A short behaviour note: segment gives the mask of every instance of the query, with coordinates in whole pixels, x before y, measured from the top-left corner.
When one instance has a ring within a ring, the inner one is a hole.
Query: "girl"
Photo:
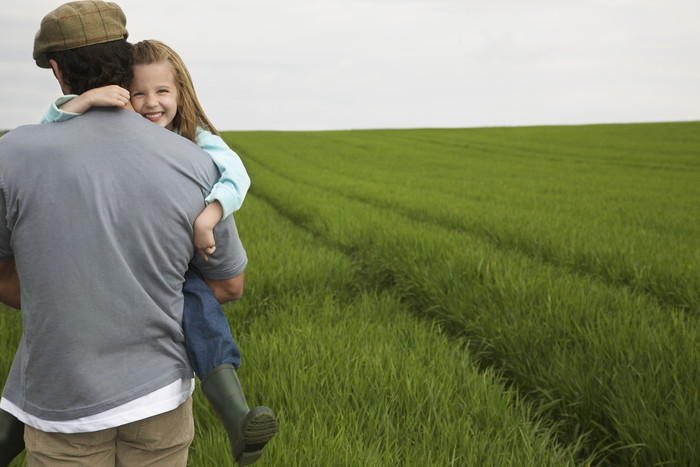
[[[194,243],[196,251],[206,260],[216,249],[213,229],[216,224],[239,209],[251,182],[239,157],[227,146],[206,116],[198,100],[188,71],[178,54],[162,42],[152,40],[136,43],[132,50],[133,79],[128,91],[116,85],[90,90],[79,96],[71,95],[56,99],[41,123],[68,120],[95,106],[131,107],[145,118],[194,142],[208,153],[219,169],[221,177],[206,199],[206,207],[194,222]],[[230,331],[226,317],[213,292],[206,284],[203,276],[191,265],[185,276],[183,325],[186,349],[194,370],[200,378],[202,390],[223,422],[230,439],[233,456],[239,465],[246,465],[256,461],[262,454],[263,446],[276,434],[277,422],[273,412],[267,407],[249,408],[239,382],[236,371],[240,365],[240,353]]]

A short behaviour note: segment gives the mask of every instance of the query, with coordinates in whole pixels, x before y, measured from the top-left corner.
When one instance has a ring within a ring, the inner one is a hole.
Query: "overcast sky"
[[[126,14],[130,42],[158,38],[179,52],[192,74],[197,93],[211,121],[221,130],[303,130],[385,128],[514,126],[528,125],[700,120],[700,0],[248,0],[117,0]],[[38,121],[60,90],[51,72],[37,67],[32,60],[33,39],[43,16],[63,2],[47,0],[24,0],[5,5],[0,11],[0,130]]]

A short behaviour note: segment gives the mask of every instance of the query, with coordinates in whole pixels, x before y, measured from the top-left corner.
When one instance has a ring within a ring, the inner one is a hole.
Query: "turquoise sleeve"
[[[208,153],[219,170],[221,176],[205,200],[207,205],[217,199],[223,208],[222,221],[240,208],[250,186],[250,179],[240,158],[220,137],[202,129],[198,129],[197,136],[197,144]]]
[[[67,102],[78,96],[71,94],[69,95],[62,96],[53,101],[48,110],[40,122],[41,123],[48,123],[64,121],[82,115],[79,113],[66,112],[58,108]]]

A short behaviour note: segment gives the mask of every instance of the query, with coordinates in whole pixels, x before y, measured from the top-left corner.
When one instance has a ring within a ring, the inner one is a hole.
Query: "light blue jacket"
[[[205,200],[207,205],[217,199],[223,208],[222,220],[240,208],[250,186],[250,179],[240,157],[224,142],[222,138],[198,126],[196,134],[196,144],[209,155],[219,170],[221,176],[219,180],[213,187],[210,193]],[[54,100],[40,123],[48,123],[66,121],[82,114],[63,111],[60,107],[78,95],[64,95]]]

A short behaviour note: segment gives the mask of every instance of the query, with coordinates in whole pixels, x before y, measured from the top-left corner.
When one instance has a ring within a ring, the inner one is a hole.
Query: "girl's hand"
[[[213,233],[213,229],[198,229],[195,222],[194,243],[197,254],[206,261],[208,261],[208,255],[213,254],[216,249],[214,236]]]
[[[220,220],[223,214],[223,209],[218,201],[214,201],[208,205],[196,219],[194,223],[194,244],[197,254],[202,257],[205,261],[208,261],[208,255],[213,254],[216,249],[213,229]]]
[[[60,109],[66,112],[77,113],[82,113],[95,106],[124,108],[129,104],[130,94],[128,90],[116,85],[110,85],[105,87],[95,88],[87,91],[62,105]]]

